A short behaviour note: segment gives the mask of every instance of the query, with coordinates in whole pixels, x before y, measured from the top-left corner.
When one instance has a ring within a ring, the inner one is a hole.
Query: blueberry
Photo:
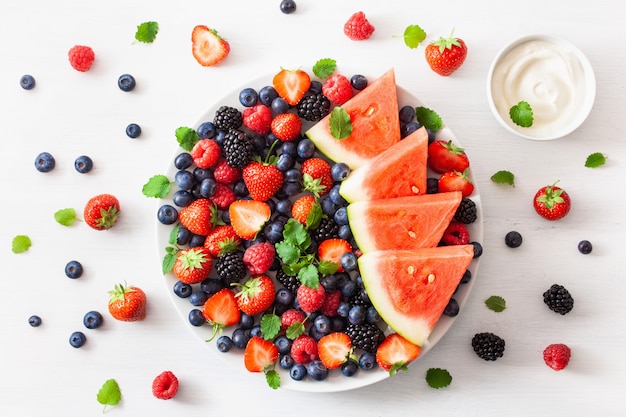
[[[274,114],[281,114],[285,113],[289,110],[290,106],[289,105],[283,98],[279,97],[277,97],[272,101],[271,105],[271,109]]]
[[[40,172],[49,172],[55,168],[55,159],[49,152],[43,152],[36,156],[35,165],[36,169]]]
[[[136,80],[135,79],[132,75],[128,74],[122,74],[118,79],[118,87],[123,91],[127,92],[131,91],[135,88],[136,84]]]
[[[233,191],[235,195],[236,196],[242,198],[246,197],[249,195],[249,191],[244,181],[242,180],[238,180],[233,186]]]
[[[179,170],[175,173],[174,180],[178,187],[183,190],[191,190],[195,184],[195,178],[192,172],[185,170]]]
[[[214,177],[213,173],[211,169],[205,169],[197,167],[193,170],[193,174],[197,182],[200,183],[205,179],[209,178],[214,179]]]
[[[83,318],[83,322],[84,326],[88,329],[94,329],[98,328],[102,326],[104,320],[102,314],[97,311],[90,311],[85,314]]]
[[[338,233],[338,236],[342,239],[349,241],[353,238],[352,233],[349,225],[340,225]]]
[[[508,247],[512,248],[516,248],[522,245],[522,237],[520,233],[516,231],[509,231],[505,236],[505,243]]]
[[[347,202],[340,193],[340,184],[337,184],[333,185],[329,192],[329,198],[338,206],[342,206],[347,205]]]
[[[331,167],[331,175],[334,181],[339,182],[340,182],[347,178],[350,172],[350,169],[348,165],[342,162],[334,163]]]
[[[158,208],[157,214],[157,218],[159,222],[166,225],[170,225],[176,222],[178,218],[178,211],[172,206],[168,204],[165,204]]]
[[[285,196],[290,197],[294,196],[302,191],[302,186],[300,183],[296,182],[285,182],[281,190],[284,192]]]
[[[285,153],[281,153],[283,154],[280,154],[276,163],[276,167],[281,171],[284,172],[294,168],[296,161],[293,155]]]
[[[284,175],[285,179],[285,182],[291,182],[300,183],[302,180],[302,174],[300,170],[296,168],[291,168],[293,169],[286,170]]]
[[[138,138],[141,134],[141,128],[138,124],[134,123],[130,123],[126,128],[126,135],[130,138]]]
[[[289,373],[291,378],[296,381],[300,381],[304,379],[306,377],[307,373],[307,368],[302,364],[296,363],[290,368]]]
[[[280,356],[279,362],[279,366],[283,369],[290,369],[294,366],[295,362],[295,361],[291,355],[288,354],[284,354]]]
[[[241,329],[248,330],[252,328],[255,324],[255,321],[254,316],[249,315],[245,313],[241,313],[239,322],[239,326]]]
[[[238,328],[233,331],[232,335],[232,339],[234,346],[240,349],[244,349],[250,339],[250,329],[246,330],[239,328]]]
[[[325,275],[320,279],[320,283],[324,288],[327,293],[330,292],[335,291],[337,288],[337,279],[336,275],[332,274],[327,274],[329,275]]]
[[[366,310],[365,306],[361,305],[353,305],[355,306],[351,307],[348,313],[348,321],[352,324],[361,324],[365,322],[366,316]]]
[[[450,317],[454,317],[458,315],[460,308],[458,303],[456,299],[455,298],[451,298],[445,308],[443,312],[443,314]]]
[[[482,245],[478,242],[470,242],[471,245],[473,245],[473,251],[474,253],[473,258],[479,258],[483,253],[483,249]]]
[[[29,317],[28,322],[32,327],[37,327],[41,325],[42,321],[41,317],[37,315],[33,315]]]
[[[282,154],[288,154],[294,157],[298,156],[297,155],[297,143],[293,141],[289,142],[286,142],[282,143],[281,148],[281,150],[280,148]]]
[[[438,193],[438,178],[430,177],[427,180],[427,194],[434,194]]]
[[[349,223],[348,220],[347,210],[346,207],[339,207],[335,212],[334,216],[333,217],[334,221],[339,225],[345,225]]]
[[[275,87],[267,85],[261,88],[258,93],[259,97],[259,101],[263,104],[269,107],[271,106],[273,100],[277,98],[279,96],[277,92],[274,88]]]
[[[243,107],[251,107],[257,104],[259,96],[256,90],[252,88],[245,88],[239,92],[239,101]]]
[[[192,234],[188,229],[182,226],[180,226],[178,230],[176,242],[179,245],[184,245],[188,244],[191,238]]]
[[[263,229],[263,233],[268,242],[274,244],[282,240],[283,236],[284,224],[275,220],[268,223]]]
[[[75,159],[74,166],[77,172],[82,173],[87,173],[91,171],[93,167],[93,163],[92,159],[88,156],[84,155],[80,155],[82,156],[79,156]]]
[[[378,367],[378,365],[376,361],[375,353],[368,352],[364,352],[359,358],[358,363],[360,368],[364,370],[370,370],[374,369]]]
[[[230,351],[234,346],[233,340],[228,336],[226,335],[222,335],[217,339],[216,344],[218,351],[225,353]]]
[[[592,245],[590,241],[586,240],[581,240],[578,245],[578,249],[580,253],[585,254],[587,254],[591,253],[592,249]]]
[[[408,123],[402,124],[400,128],[401,138],[405,138],[411,134],[412,133],[418,130],[421,126],[419,123],[415,122],[410,122]]]
[[[70,345],[75,348],[79,348],[83,346],[86,342],[86,337],[83,332],[78,331],[71,333],[69,340]]]
[[[407,105],[405,106],[404,106],[400,109],[399,114],[400,123],[405,124],[413,121],[416,115],[416,111],[414,107]]]
[[[207,121],[202,123],[198,126],[197,131],[196,131],[200,138],[205,139],[210,139],[214,138],[217,132],[217,130],[215,126],[212,122]]]
[[[461,279],[460,282],[462,284],[468,283],[471,279],[472,278],[472,274],[470,270],[468,269],[467,269]]]
[[[325,315],[321,314],[323,315],[318,315],[313,322],[313,327],[317,333],[324,335],[329,334],[331,330],[331,321],[329,317]]]
[[[172,196],[172,202],[178,207],[186,207],[190,205],[194,200],[192,193],[186,190],[177,190]]]
[[[337,309],[337,314],[341,317],[348,317],[351,307],[349,303],[344,301],[345,302],[340,302],[340,303]]]
[[[340,258],[340,264],[343,268],[345,271],[350,272],[356,270],[358,265],[357,264],[357,255],[353,252],[345,252]]]
[[[301,158],[306,159],[311,158],[315,152],[315,146],[311,140],[307,138],[303,138],[298,142],[297,147],[297,156]]]
[[[257,324],[250,328],[250,337],[259,337],[263,338],[263,336],[262,329],[260,324]]]
[[[176,281],[173,287],[173,291],[178,297],[183,298],[187,298],[191,295],[193,290],[190,284],[185,283],[181,281]]]
[[[194,247],[203,246],[206,239],[206,236],[198,235],[193,233],[190,239],[189,244],[190,247]]]
[[[205,324],[206,320],[204,316],[203,315],[201,310],[196,308],[189,311],[188,318],[190,324],[195,327],[199,327]]]
[[[212,295],[218,292],[225,287],[221,279],[217,278],[213,278],[209,277],[202,281],[200,285],[202,290],[209,295]]]
[[[65,267],[65,273],[67,277],[72,279],[76,279],[81,277],[83,273],[83,267],[82,265],[79,261],[73,260],[69,262],[68,262]]]
[[[310,92],[314,94],[321,94],[323,89],[323,83],[319,80],[312,80],[310,84],[309,91]]]
[[[35,86],[35,80],[33,76],[31,75],[25,74],[27,75],[23,75],[20,79],[20,85],[23,89],[28,90],[32,90]]]
[[[189,168],[193,163],[193,157],[187,152],[182,152],[176,156],[174,162],[174,166],[179,170],[183,170]]]
[[[337,316],[335,316],[331,318],[332,325],[331,323],[332,331],[337,332],[344,332],[347,326],[347,320],[343,317]]]
[[[291,339],[290,339],[285,335],[280,335],[275,338],[274,343],[278,349],[278,350],[281,355],[285,355],[289,353],[291,349],[292,343]]]
[[[334,216],[335,213],[338,208],[338,207],[332,200],[329,195],[328,195],[321,197],[319,200],[322,210],[323,213],[328,216]]]
[[[353,88],[360,91],[366,88],[368,84],[367,78],[364,76],[360,74],[356,74],[351,77],[350,82]]]
[[[378,323],[381,319],[380,315],[376,309],[376,308],[372,306],[368,306],[366,310],[366,322],[373,324]]]
[[[345,280],[344,282],[340,284],[339,289],[341,290],[343,297],[348,298],[355,294],[357,290],[357,285],[354,281],[350,280]]]
[[[290,14],[296,11],[296,4],[294,0],[282,0],[280,4],[280,9],[282,13],[286,14]]]
[[[341,365],[340,369],[342,374],[347,377],[351,377],[355,375],[358,371],[359,367],[358,363],[354,360],[353,359],[349,359]]]
[[[286,199],[281,199],[276,202],[276,212],[280,214],[289,215],[287,216],[291,215],[291,211],[293,204],[292,200]]]
[[[316,359],[311,361],[306,365],[307,369],[307,374],[313,379],[317,381],[321,381],[326,379],[329,375],[329,371],[327,367],[323,364],[321,360]]]
[[[205,178],[200,184],[199,188],[199,192],[202,197],[207,198],[211,198],[214,194],[216,190],[217,186],[217,183],[214,179],[210,178]]]
[[[200,290],[201,291],[192,291],[191,295],[189,297],[189,302],[194,306],[200,306],[204,305],[204,304],[208,298],[208,295],[204,292]]]

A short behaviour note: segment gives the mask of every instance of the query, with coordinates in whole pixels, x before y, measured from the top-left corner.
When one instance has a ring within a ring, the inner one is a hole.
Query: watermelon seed
[[[418,187],[414,185],[414,186],[411,187],[411,191],[415,194],[418,195],[420,191]]]
[[[413,275],[415,271],[415,267],[413,265],[409,265],[411,266],[408,266],[407,271],[409,275]]]
[[[431,273],[431,274],[428,275],[427,279],[429,284],[434,282],[435,278],[435,275]]]
[[[375,112],[375,108],[372,106],[371,106],[366,110],[365,114],[366,116],[370,116]]]
[[[415,239],[417,235],[416,234],[414,231],[409,231],[408,233],[410,237],[414,239],[414,237]]]

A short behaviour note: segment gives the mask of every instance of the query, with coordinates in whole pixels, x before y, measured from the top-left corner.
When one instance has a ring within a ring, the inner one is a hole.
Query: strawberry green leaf
[[[421,125],[434,132],[438,131],[442,128],[443,124],[441,117],[432,109],[421,106],[415,109],[416,113],[416,119]]]
[[[314,65],[312,69],[315,76],[322,79],[326,78],[332,75],[335,70],[337,65],[335,60],[330,58],[324,58],[317,61]]]
[[[514,174],[508,171],[504,170],[500,170],[492,175],[491,178],[492,181],[499,184],[506,184],[510,185],[514,187],[514,178],[515,180]]]
[[[261,319],[260,324],[263,337],[266,340],[272,340],[279,332],[281,328],[281,321],[280,317],[274,314],[264,314]]]
[[[157,174],[149,179],[147,183],[142,186],[142,192],[146,197],[163,198],[167,196],[171,188],[171,184],[169,180],[165,175]]]
[[[407,46],[412,49],[417,48],[422,41],[426,38],[426,32],[418,25],[409,25],[404,32],[404,41]]]
[[[32,243],[30,238],[28,236],[24,235],[18,235],[13,238],[12,245],[12,249],[13,253],[17,254],[25,252],[29,249]]]
[[[509,114],[512,121],[516,124],[522,127],[528,127],[532,126],[533,122],[533,111],[529,103],[524,101],[520,101],[519,103],[511,107]]]
[[[298,272],[298,278],[302,284],[307,286],[311,288],[317,288],[319,284],[319,274],[317,269],[314,265],[310,264],[301,268]]]
[[[449,386],[452,380],[452,377],[448,371],[444,369],[438,368],[431,368],[427,370],[426,377],[427,384],[432,388],[438,389]]]
[[[115,406],[120,402],[121,398],[121,392],[118,384],[115,379],[108,379],[102,386],[97,394],[97,401],[105,406],[103,412],[106,411],[106,406]]]
[[[336,106],[331,112],[329,122],[331,135],[336,139],[342,140],[347,138],[351,135],[352,131],[352,125],[351,121],[350,116],[342,107]]]
[[[266,371],[265,374],[266,380],[269,386],[273,389],[278,389],[280,386],[280,377],[277,371],[272,369],[273,370]]]
[[[149,22],[144,22],[137,26],[137,29],[135,34],[135,38],[138,42],[147,43],[152,43],[155,39],[159,29],[158,23],[153,21],[147,21]]]
[[[188,152],[192,150],[193,146],[201,139],[194,129],[187,127],[181,126],[175,130],[175,135],[180,147]]]
[[[606,156],[599,152],[595,152],[597,153],[593,153],[588,156],[585,163],[585,167],[592,168],[596,168],[605,164],[606,162]]]
[[[306,229],[314,229],[318,227],[321,220],[323,216],[323,212],[320,204],[316,203],[312,205],[312,206],[310,211],[307,216],[306,221]],[[309,174],[305,174],[305,177],[310,176]]]
[[[67,208],[58,210],[54,213],[54,217],[56,222],[64,226],[71,226],[75,222],[76,218],[76,211],[72,208]]]
[[[494,295],[485,300],[485,305],[491,310],[495,312],[501,312],[505,310],[506,308],[506,301],[502,297]]]
[[[306,331],[304,324],[304,323],[298,321],[294,321],[287,329],[285,334],[290,340],[294,340]]]

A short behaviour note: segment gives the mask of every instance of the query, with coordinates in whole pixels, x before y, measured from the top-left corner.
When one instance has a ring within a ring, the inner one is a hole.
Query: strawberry
[[[248,272],[252,275],[258,275],[266,273],[270,269],[274,262],[276,254],[274,245],[268,242],[261,242],[248,247],[245,251],[243,258],[244,265],[246,266]]]
[[[442,174],[438,181],[438,188],[439,192],[461,191],[462,197],[468,197],[474,192],[474,185],[470,181],[468,177],[468,171],[461,172],[453,170]]]
[[[454,38],[452,35],[447,38],[442,37],[426,46],[425,51],[426,60],[433,71],[442,76],[448,76],[461,67],[465,60],[467,55],[467,47],[464,41],[459,38]]]
[[[145,293],[139,287],[117,284],[113,290],[109,291],[110,297],[108,304],[109,311],[113,318],[122,321],[131,322],[144,320],[146,316],[146,310],[147,298]]]
[[[240,239],[232,225],[217,225],[206,237],[204,244],[204,246],[212,257],[216,258],[222,250],[225,245],[230,244],[235,244],[235,246],[240,243]]]
[[[199,64],[205,67],[215,65],[222,61],[230,53],[230,45],[225,39],[221,37],[215,29],[211,29],[204,25],[198,25],[193,28],[191,39],[192,41],[192,54]]]
[[[299,197],[293,202],[291,212],[294,219],[298,221],[306,227],[308,217],[311,211],[315,205],[319,205],[316,199],[313,195],[308,194],[303,196]]]
[[[252,107],[244,109],[242,116],[243,125],[252,131],[259,134],[264,135],[270,132],[270,129],[272,120],[272,116],[270,108],[262,104],[257,104]]]
[[[318,351],[317,343],[314,338],[306,334],[302,334],[293,341],[290,353],[296,363],[302,364],[306,364],[313,360],[319,359]]]
[[[207,236],[214,226],[215,225],[218,213],[214,203],[210,200],[201,198],[194,201],[188,206],[183,208],[179,213],[179,220],[182,225],[190,231],[195,234],[203,236]]]
[[[239,321],[241,317],[241,312],[237,306],[237,301],[234,292],[228,288],[224,288],[207,299],[204,304],[202,310],[202,314],[207,321],[213,326],[212,335],[207,341],[212,340],[225,327],[236,325]]]
[[[356,40],[356,41],[368,39],[373,33],[375,29],[368,20],[363,12],[360,11],[353,14],[344,25],[344,33],[352,40]]]
[[[309,88],[311,83],[310,76],[304,71],[300,69],[293,70],[281,69],[273,78],[272,84],[279,96],[285,100],[289,105],[294,106],[300,101]]]
[[[247,342],[244,354],[244,364],[246,369],[250,372],[266,372],[272,369],[278,358],[279,354],[277,346],[270,341],[264,339],[258,336],[254,336]]]
[[[193,147],[190,153],[194,162],[199,168],[206,169],[212,167],[219,159],[221,155],[221,148],[213,139],[200,139]]]
[[[113,227],[116,223],[120,214],[120,205],[118,199],[114,196],[110,194],[100,194],[89,199],[84,208],[83,218],[87,225],[96,230],[105,230]]]
[[[556,186],[557,180],[554,184],[540,188],[535,195],[533,201],[533,206],[536,212],[542,217],[551,221],[557,220],[567,215],[571,207],[571,200],[567,192],[559,187]]]
[[[352,342],[350,338],[346,333],[340,332],[334,332],[322,337],[318,342],[318,352],[319,358],[328,369],[333,369],[337,368],[352,356]]]
[[[237,200],[232,203],[229,208],[230,221],[238,236],[243,239],[253,239],[269,219],[271,215],[271,207],[266,203],[261,201],[251,200]]]
[[[335,74],[327,78],[322,87],[322,94],[326,97],[333,103],[337,105],[342,105],[353,96],[353,89],[350,80],[346,76],[339,74]]]
[[[225,159],[220,159],[213,167],[213,175],[216,182],[222,184],[231,185],[237,182],[241,177],[241,169],[234,167],[230,166]]]
[[[349,242],[343,239],[339,238],[331,238],[323,241],[319,244],[318,249],[318,254],[320,261],[326,261],[335,263],[338,267],[338,272],[343,272],[340,262],[341,256],[346,253],[352,251],[352,247]]]
[[[318,196],[328,194],[333,185],[333,181],[330,164],[325,159],[314,157],[304,161],[301,166],[301,172],[303,177],[304,189],[310,191]]]
[[[376,361],[381,368],[388,371],[392,377],[398,370],[408,371],[407,365],[419,356],[420,352],[420,347],[410,342],[400,335],[396,333],[390,333],[379,346],[376,353]]]
[[[448,171],[453,171],[464,172],[470,165],[469,160],[463,149],[457,146],[451,141],[440,140],[436,140],[428,146],[428,157],[427,162],[429,167],[436,173],[442,174]]]
[[[278,169],[275,164],[268,162],[253,161],[245,166],[242,172],[242,178],[248,190],[250,195],[254,200],[261,201],[269,200],[282,186],[284,182],[284,177],[283,172]]]
[[[199,283],[209,276],[213,263],[213,262],[210,252],[205,247],[196,247],[179,251],[177,255],[176,260],[173,267],[173,271],[177,279],[187,284],[194,284]]]
[[[240,310],[248,315],[253,316],[264,312],[271,307],[275,298],[275,287],[272,279],[266,275],[259,275],[250,278],[239,286],[240,290],[236,295],[237,305]]]
[[[283,113],[277,115],[272,119],[270,127],[271,127],[271,132],[280,140],[284,142],[289,142],[293,141],[299,137],[302,129],[302,121],[295,113]]]
[[[179,383],[177,377],[170,371],[164,371],[153,380],[152,389],[153,396],[159,399],[167,400],[173,398],[176,394],[178,390]]]

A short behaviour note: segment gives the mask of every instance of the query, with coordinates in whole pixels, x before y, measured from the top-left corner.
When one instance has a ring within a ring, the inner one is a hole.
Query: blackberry
[[[242,113],[237,109],[233,107],[227,106],[221,106],[216,112],[214,118],[213,123],[215,127],[222,130],[237,129],[242,126],[243,122]]]
[[[369,323],[354,324],[349,323],[344,332],[351,338],[353,346],[359,349],[361,349],[367,352],[374,353],[385,338],[384,332],[375,324]]]
[[[481,358],[487,361],[495,361],[497,358],[502,357],[505,349],[505,341],[494,333],[484,332],[475,334],[471,342],[474,352]]]
[[[476,205],[474,201],[468,198],[463,198],[460,203],[459,207],[458,207],[454,216],[454,219],[461,222],[465,224],[469,224],[475,222],[477,218],[477,210]]]
[[[223,145],[223,149],[226,161],[229,166],[236,168],[242,168],[248,164],[252,159],[254,155],[254,145],[246,133],[240,130],[234,129],[229,129],[225,135]]]
[[[297,276],[287,275],[280,267],[276,272],[276,279],[286,288],[294,294],[298,291],[297,290],[301,284]]]
[[[332,218],[324,216],[321,219],[317,227],[311,230],[310,229],[311,236],[317,243],[321,243],[323,241],[327,239],[334,238],[338,237],[339,225]]]
[[[298,116],[308,121],[315,122],[319,121],[324,117],[329,114],[331,104],[329,99],[320,93],[307,93],[296,106]]]
[[[544,292],[543,296],[544,302],[548,307],[551,310],[562,315],[564,315],[568,313],[572,310],[574,305],[574,301],[571,295],[567,289],[561,285],[553,284],[548,290]]]
[[[238,282],[245,277],[247,272],[245,264],[243,262],[243,252],[237,250],[228,252],[219,255],[216,260],[215,265],[217,274],[222,280],[226,287],[228,287],[233,283]]]

